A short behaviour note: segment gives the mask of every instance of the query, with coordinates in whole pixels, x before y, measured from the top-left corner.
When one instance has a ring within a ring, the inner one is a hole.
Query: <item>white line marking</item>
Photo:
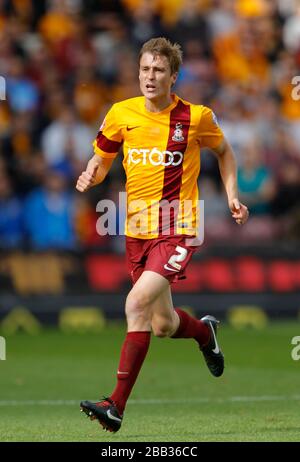
[[[209,398],[181,399],[176,400],[168,399],[135,399],[129,400],[128,404],[142,405],[145,404],[186,404],[191,403],[191,404],[216,402],[219,403],[252,402],[275,401],[300,401],[300,395],[292,395],[288,396],[282,395],[266,395],[262,396],[234,396],[226,398]],[[80,404],[80,399],[76,400],[0,400],[0,406],[51,406],[76,406]]]

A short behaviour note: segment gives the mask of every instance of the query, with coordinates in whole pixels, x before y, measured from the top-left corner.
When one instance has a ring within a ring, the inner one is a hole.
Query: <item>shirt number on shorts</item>
[[[168,265],[169,265],[175,269],[178,270],[180,270],[182,265],[179,264],[179,262],[183,262],[186,257],[188,252],[187,249],[184,248],[180,246],[177,246],[175,250],[179,253],[177,254],[172,255],[168,261]]]

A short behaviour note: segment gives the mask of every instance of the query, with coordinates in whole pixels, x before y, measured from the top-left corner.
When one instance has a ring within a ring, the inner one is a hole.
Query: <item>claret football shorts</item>
[[[193,254],[198,250],[200,246],[188,245],[188,241],[192,237],[183,235],[178,236],[164,236],[154,239],[141,239],[126,236],[126,251],[127,267],[134,285],[143,272],[147,270],[156,272],[169,280],[170,284],[178,280],[186,278],[185,273],[186,268]]]

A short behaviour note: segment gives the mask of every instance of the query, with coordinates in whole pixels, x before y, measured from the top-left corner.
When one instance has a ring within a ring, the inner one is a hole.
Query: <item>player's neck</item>
[[[155,100],[157,99],[152,99],[150,100],[146,98],[145,99],[145,107],[147,111],[156,113],[162,111],[172,104],[174,100],[171,94],[170,94]]]

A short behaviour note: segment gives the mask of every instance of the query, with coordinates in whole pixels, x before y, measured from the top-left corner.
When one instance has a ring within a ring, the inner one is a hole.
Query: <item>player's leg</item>
[[[171,291],[169,283],[167,287],[153,303],[151,309],[152,316],[151,321],[152,331],[155,336],[160,337],[169,337],[173,335],[178,329],[180,322],[179,316],[177,314],[173,306]]]
[[[174,308],[172,298],[170,285],[168,285],[164,292],[153,302],[151,311],[152,313],[152,318],[151,322],[153,334],[159,337],[184,338],[194,338],[198,343],[200,348],[208,344],[211,333],[207,325],[202,321],[195,318],[180,308]]]
[[[139,331],[146,330],[151,331],[152,308],[154,303],[164,295],[169,292],[169,281],[156,272],[145,270],[141,276],[128,294],[125,307],[126,318],[127,320],[128,332],[139,330]]]
[[[97,418],[103,427],[111,431],[118,431],[121,425],[123,413],[130,393],[134,385],[147,353],[150,341],[151,325],[151,313],[152,305],[155,301],[165,290],[170,283],[166,279],[151,271],[147,271],[142,273],[127,297],[125,309],[128,327],[127,334],[122,347],[120,360],[117,375],[117,384],[111,396],[98,403],[92,403],[88,401],[81,402],[81,407],[84,412],[92,418]]]
[[[170,286],[165,290],[153,303],[152,308],[152,319],[151,324],[154,335],[161,337],[170,337],[174,339],[185,338],[192,338],[196,340],[210,371],[214,376],[218,377],[223,374],[224,366],[224,357],[219,347],[216,339],[217,325],[218,321],[212,316],[204,316],[200,321],[179,308],[173,308]]]
[[[130,394],[147,353],[150,341],[151,329],[152,306],[156,299],[165,291],[169,284],[167,280],[156,273],[149,271],[144,271],[131,290],[127,297],[125,308],[127,323],[127,334],[121,350],[121,354],[117,376],[117,384],[110,398],[116,403],[121,415],[124,411],[126,403]]]
[[[169,336],[173,338],[194,338],[198,343],[210,371],[214,376],[218,376],[222,375],[224,368],[224,357],[218,346],[216,338],[217,326],[218,321],[213,316],[205,316],[199,321],[178,307],[174,311],[169,285],[164,294],[157,298],[152,307],[152,329],[155,334],[161,336]],[[147,260],[145,270],[152,270],[171,282],[176,278],[180,277],[184,277],[185,270],[196,248],[186,245],[185,238],[179,237],[158,241],[152,248]]]

